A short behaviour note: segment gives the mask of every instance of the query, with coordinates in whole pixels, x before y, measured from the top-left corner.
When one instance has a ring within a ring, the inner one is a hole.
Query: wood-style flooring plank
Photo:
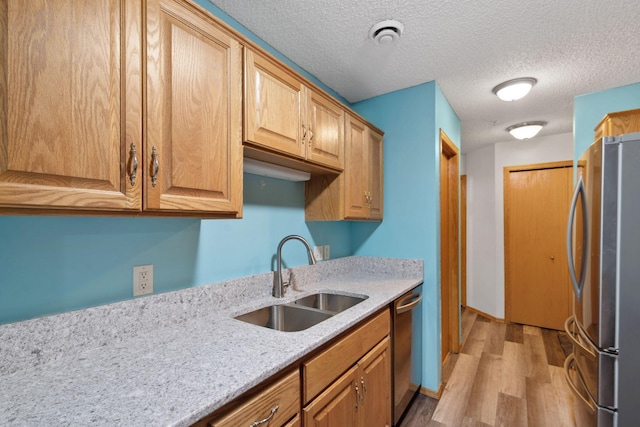
[[[549,366],[551,378],[551,382],[554,392],[558,415],[558,425],[566,427],[580,427],[575,418],[575,415],[572,409],[576,403],[576,398],[567,383],[564,374],[564,367]]]
[[[456,365],[437,406],[432,419],[443,424],[450,426],[459,426],[462,422],[470,393],[473,385],[473,378],[475,378],[480,358],[465,354],[459,353]]]
[[[538,333],[530,333],[525,329],[524,337],[526,376],[535,380],[549,383],[551,379],[547,364],[546,354],[544,349],[544,345],[541,333],[539,328],[535,328]]]
[[[517,343],[524,344],[523,333],[523,326],[519,324],[510,323],[506,325],[506,329],[505,340],[508,341]]]
[[[558,418],[559,418],[558,408],[552,383],[550,382],[543,382],[534,378],[526,377],[526,384],[527,423],[529,427],[560,426]]]
[[[438,400],[432,398],[421,394],[418,394],[408,410],[400,425],[402,427],[422,427],[427,425],[431,419],[434,411],[438,403]]]
[[[474,356],[479,358],[483,351],[488,332],[491,326],[490,323],[479,320],[484,318],[481,316],[477,316],[476,320],[473,325],[464,345],[461,350],[462,353]]]
[[[487,335],[483,351],[489,353],[497,355],[502,355],[505,341],[506,327],[504,323],[491,322],[489,330],[487,331]]]
[[[498,401],[496,413],[495,427],[527,427],[527,405],[525,400],[521,398],[502,393],[500,393],[498,397]]]
[[[496,378],[502,378],[502,356],[492,354],[483,352],[480,359],[467,406],[465,414],[465,417],[491,425],[494,425],[498,399],[498,395],[500,390],[500,381],[495,381]]]
[[[477,420],[471,418],[465,417],[462,422],[461,427],[494,427],[490,424],[487,424]]]
[[[502,358],[503,362],[502,378],[500,392],[509,395],[520,398],[525,398],[526,388],[525,377],[527,373],[525,354],[525,348],[524,344],[506,341],[504,345],[504,349]]]
[[[524,334],[537,335],[541,335],[541,329],[538,327],[526,325],[522,325],[523,327],[523,332]]]
[[[554,330],[546,329],[541,329],[541,332],[544,344],[545,352],[547,359],[548,364],[553,366],[562,367],[564,366],[565,356],[559,341],[558,336],[558,331]]]
[[[472,327],[477,317],[477,313],[473,312],[469,310],[463,310],[462,315],[462,319],[461,323],[462,327],[462,344],[464,344],[470,333]]]

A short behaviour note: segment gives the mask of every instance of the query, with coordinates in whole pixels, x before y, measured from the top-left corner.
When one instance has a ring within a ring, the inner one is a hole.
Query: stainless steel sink
[[[363,301],[368,298],[367,296],[363,297],[344,295],[329,293],[317,293],[299,299],[294,301],[293,304],[318,309],[328,313],[335,314],[339,313]]]
[[[246,322],[276,330],[288,332],[301,331],[317,324],[331,317],[333,314],[301,306],[289,305],[272,305],[235,317],[237,319]]]

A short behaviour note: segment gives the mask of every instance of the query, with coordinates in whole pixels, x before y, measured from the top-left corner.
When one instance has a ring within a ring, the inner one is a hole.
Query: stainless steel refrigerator
[[[573,351],[565,360],[565,376],[574,394],[576,423],[580,426],[640,426],[640,132],[619,137],[607,137],[593,143],[577,162],[576,186],[569,215],[567,231],[567,248],[570,274],[574,293],[573,315],[566,321],[565,328],[573,343]]]

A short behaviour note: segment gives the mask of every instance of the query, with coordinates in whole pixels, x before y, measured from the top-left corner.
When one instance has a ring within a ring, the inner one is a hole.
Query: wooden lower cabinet
[[[210,418],[206,418],[193,425],[199,427],[225,427],[259,425],[280,426],[291,427],[300,425],[299,411],[300,407],[300,380],[299,369],[292,370],[283,378],[267,386],[263,389],[243,400],[239,403],[221,414]]]
[[[267,380],[264,385],[240,397],[236,401],[195,423],[193,427],[221,427],[263,425],[273,427],[325,426],[330,427],[382,427],[391,426],[391,372],[390,311],[385,310],[364,321],[333,341],[330,345],[304,358],[285,374],[278,374],[275,380]]]
[[[391,425],[391,396],[390,353],[389,338],[387,337],[308,405],[304,409],[304,425],[316,427],[343,426],[374,427]]]

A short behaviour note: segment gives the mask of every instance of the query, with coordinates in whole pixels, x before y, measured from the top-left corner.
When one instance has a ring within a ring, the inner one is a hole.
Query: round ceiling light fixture
[[[369,37],[378,44],[383,45],[388,45],[393,43],[400,38],[404,30],[403,24],[394,20],[386,20],[378,23],[371,27],[369,31]]]
[[[499,98],[504,101],[514,101],[522,98],[528,94],[531,89],[537,82],[536,78],[527,77],[523,78],[519,78],[510,80],[502,83],[494,87],[492,91]]]
[[[525,122],[517,124],[510,126],[505,129],[515,138],[521,140],[526,140],[532,138],[537,135],[542,128],[548,122],[540,121],[532,121],[530,122]]]

